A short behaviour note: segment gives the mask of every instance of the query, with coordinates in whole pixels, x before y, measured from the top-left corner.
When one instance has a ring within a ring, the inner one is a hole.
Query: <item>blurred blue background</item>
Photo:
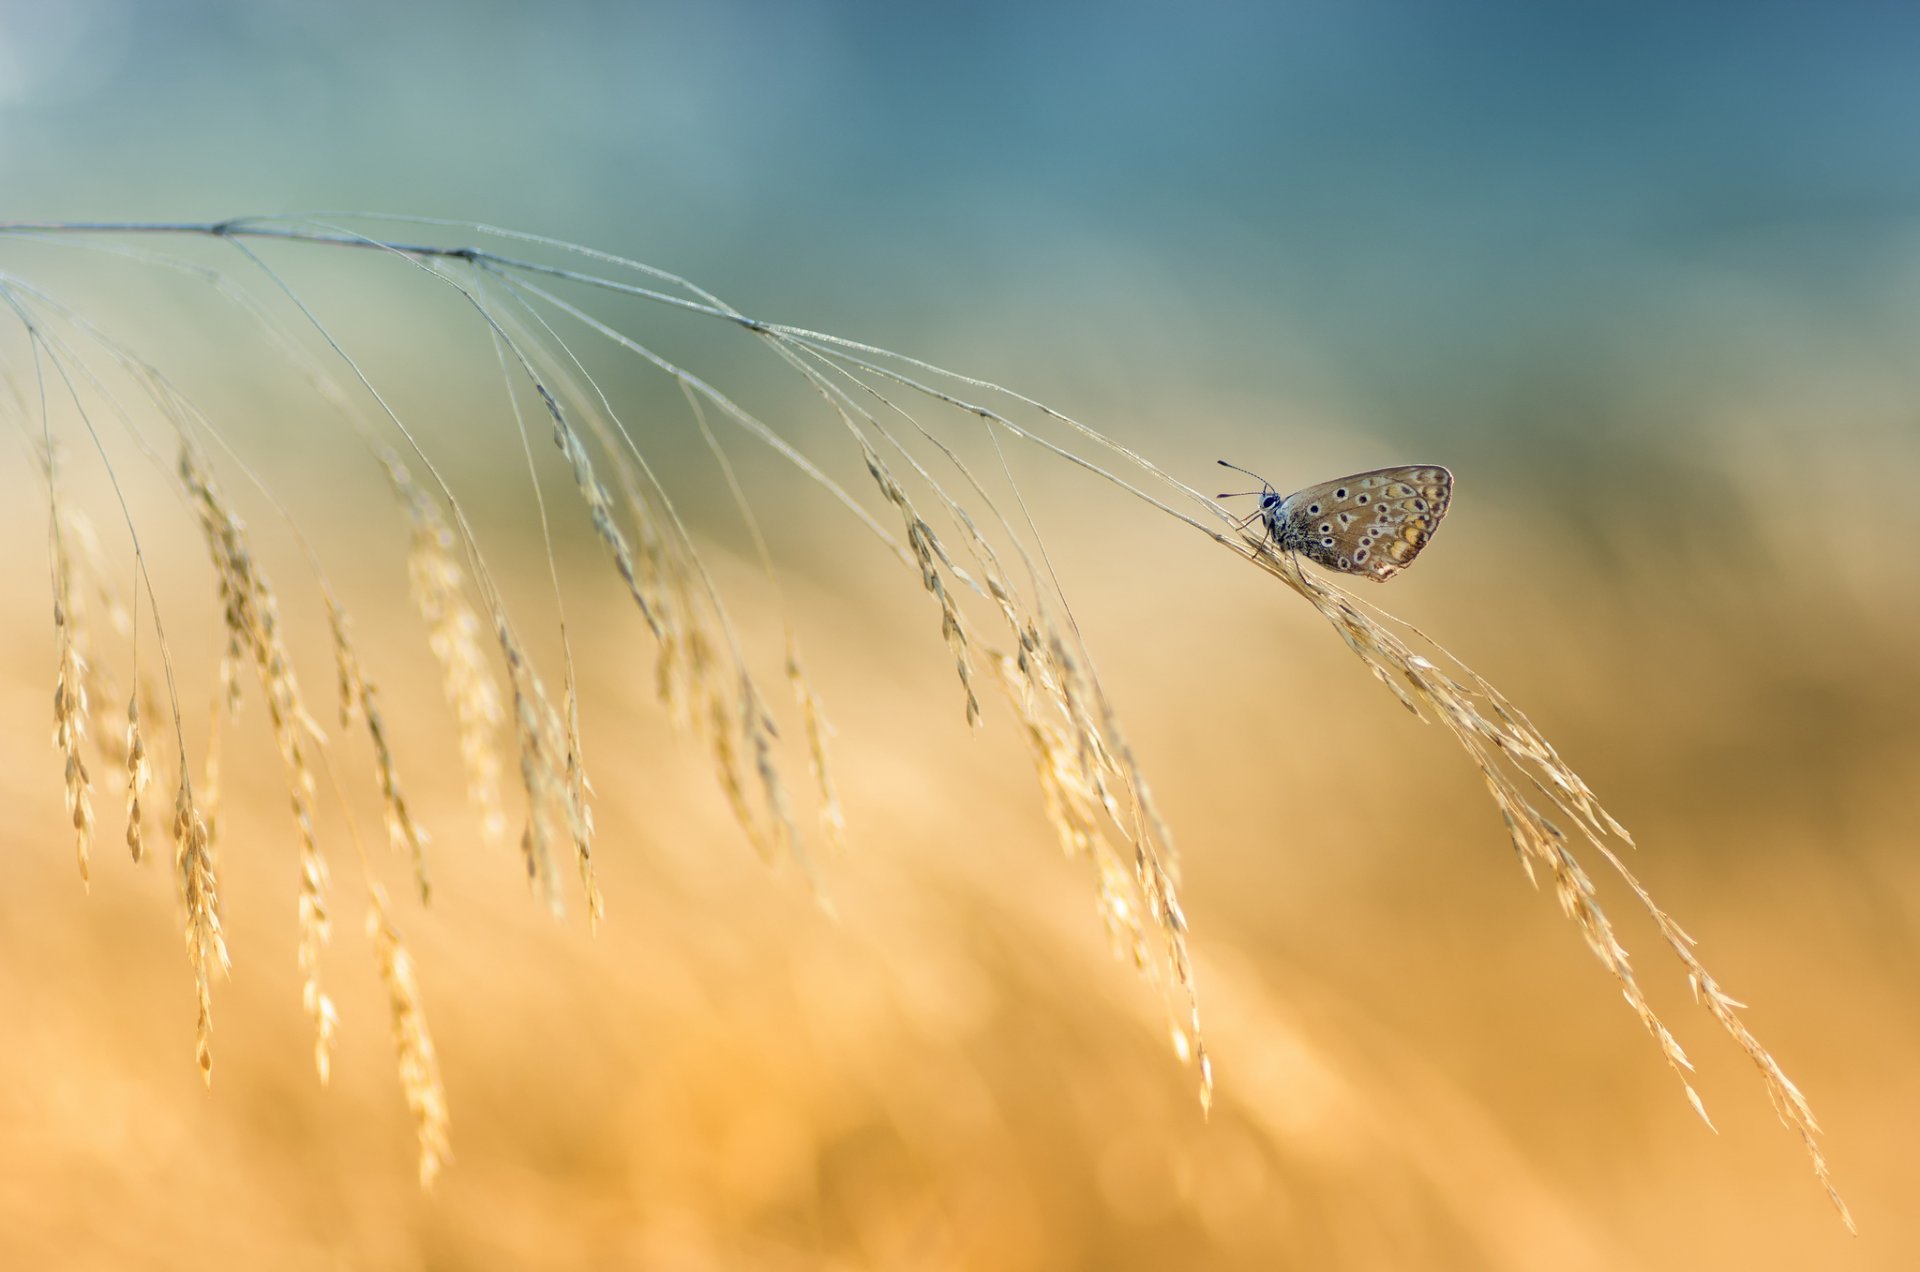
[[[27,3],[0,5],[0,173],[12,217],[188,217],[343,206],[488,219],[632,253],[696,277],[758,312],[962,356],[991,348],[1002,376],[1078,352],[1118,374],[1157,342],[1203,375],[1338,405],[1387,433],[1565,424],[1581,434],[1628,427],[1634,386],[1647,377],[1703,380],[1806,350],[1886,377],[1910,364],[1920,163],[1920,10],[1898,4],[974,4],[943,6],[869,4]]]

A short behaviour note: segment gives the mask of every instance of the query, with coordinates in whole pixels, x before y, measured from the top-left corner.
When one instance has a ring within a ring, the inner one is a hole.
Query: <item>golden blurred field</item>
[[[0,999],[11,1005],[0,1098],[0,1263],[11,1267],[558,1268],[1909,1268],[1920,1253],[1909,1129],[1920,1117],[1920,912],[1910,802],[1920,783],[1920,676],[1911,660],[1920,600],[1910,500],[1864,494],[1920,457],[1897,429],[1835,453],[1746,416],[1620,452],[1574,477],[1482,440],[1436,455],[1172,384],[1198,423],[1151,446],[1200,482],[1217,451],[1316,475],[1409,458],[1452,462],[1462,485],[1444,531],[1415,572],[1366,595],[1421,625],[1518,701],[1636,834],[1640,877],[1687,929],[1824,1120],[1826,1149],[1862,1232],[1846,1235],[1742,1057],[1690,1003],[1678,972],[1618,888],[1602,883],[1647,986],[1687,1046],[1719,1134],[1707,1131],[1550,896],[1529,890],[1472,770],[1439,730],[1408,718],[1298,600],[1191,535],[1026,458],[1053,558],[1178,839],[1219,1100],[1203,1120],[1152,990],[1109,954],[1084,871],[1059,855],[1004,709],[970,738],[924,596],[871,542],[816,508],[775,535],[791,606],[832,719],[853,849],[822,867],[837,917],[824,916],[793,872],[763,868],[734,826],[702,760],[675,742],[652,699],[646,633],[555,482],[608,919],[556,923],[529,897],[514,850],[483,845],[463,801],[451,722],[405,594],[402,522],[373,482],[330,468],[325,434],[264,461],[351,599],[418,815],[433,833],[434,905],[406,896],[404,864],[375,850],[413,947],[453,1109],[454,1161],[423,1193],[338,808],[323,800],[337,902],[327,975],[344,1021],[330,1088],[316,1085],[294,961],[294,857],[283,784],[256,700],[224,748],[221,870],[234,975],[216,988],[212,1089],[194,1068],[192,994],[169,867],[119,852],[117,797],[104,785],[91,891],[75,879],[48,727],[52,673],[41,496],[23,464],[5,518],[4,746],[10,886],[0,891]],[[149,530],[188,704],[206,701],[215,633],[189,522],[175,514]],[[522,505],[485,495],[490,551],[516,601],[542,613],[538,536]],[[324,617],[283,541],[269,553],[314,702],[329,700]],[[752,598],[760,584],[719,511],[694,516],[725,587]],[[335,748],[362,830],[378,832],[363,738]],[[764,597],[740,608],[761,655],[777,658],[780,634]],[[1125,438],[1152,425],[1121,408],[1100,421]]]

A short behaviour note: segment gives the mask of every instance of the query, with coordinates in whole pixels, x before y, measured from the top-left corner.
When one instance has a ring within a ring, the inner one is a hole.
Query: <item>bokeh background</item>
[[[1920,785],[1920,510],[1920,16],[1900,5],[1127,5],[22,3],[0,3],[0,181],[6,218],[200,218],[321,208],[387,209],[508,224],[629,254],[694,278],[752,312],[898,348],[1017,387],[1094,423],[1201,485],[1224,454],[1290,485],[1395,461],[1446,462],[1460,479],[1454,511],[1417,569],[1371,596],[1423,626],[1521,703],[1640,840],[1634,863],[1811,1098],[1862,1235],[1843,1232],[1743,1059],[1692,1005],[1650,930],[1610,893],[1642,976],[1690,1049],[1719,1134],[1707,1132],[1550,897],[1529,890],[1473,773],[1437,730],[1415,725],[1297,600],[1178,526],[1030,456],[1040,524],[1179,843],[1221,1098],[1202,1121],[1150,990],[1108,954],[1085,878],[1056,852],[1008,717],[969,738],[923,597],[852,522],[743,451],[838,738],[855,849],[826,871],[840,919],[826,922],[793,876],[763,869],[651,702],[645,635],[577,516],[558,525],[595,765],[609,921],[551,923],[464,812],[450,726],[404,595],[404,522],[353,443],[217,304],[126,262],[0,239],[0,269],[51,287],[171,370],[240,439],[348,586],[442,883],[433,908],[402,905],[453,1101],[456,1161],[423,1195],[347,861],[330,974],[345,1020],[332,1088],[313,1082],[294,966],[293,837],[257,709],[230,748],[225,865],[235,974],[217,993],[216,1081],[201,1090],[171,878],[118,859],[110,797],[90,894],[74,878],[46,715],[52,675],[41,486],[10,443],[0,704],[6,886],[0,889],[0,1258],[15,1267],[1910,1268],[1920,1256],[1920,884],[1912,804]],[[534,623],[544,614],[537,528],[484,339],[395,262],[292,250],[275,257],[350,337],[479,510],[490,553]],[[810,397],[737,334],[608,302],[857,484],[860,464]],[[748,626],[777,654],[778,630],[736,524],[676,415],[651,434]],[[173,637],[196,703],[217,648],[192,524],[155,498],[145,538],[177,603]],[[316,700],[329,682],[321,609],[254,502]],[[619,380],[642,412],[662,387]]]

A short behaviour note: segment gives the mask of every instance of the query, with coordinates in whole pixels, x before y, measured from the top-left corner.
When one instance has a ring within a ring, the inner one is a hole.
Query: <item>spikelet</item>
[[[131,615],[119,595],[98,536],[85,512],[66,500],[59,507],[60,538],[75,580],[68,590],[67,612],[84,668],[82,683],[90,714],[87,737],[102,759],[116,768],[125,764],[121,732],[109,715],[120,694],[104,660],[92,643],[95,613],[104,614],[108,630],[121,639],[132,636]]]
[[[886,499],[901,511],[924,585],[943,605],[943,629],[966,684],[967,636],[940,575],[942,569],[994,603],[1017,644],[1014,654],[986,651],[1019,720],[1035,767],[1048,819],[1068,858],[1090,861],[1096,876],[1100,911],[1113,949],[1160,987],[1171,1017],[1171,1036],[1176,1055],[1197,1068],[1202,1111],[1210,1109],[1214,1086],[1213,1066],[1203,1039],[1185,918],[1177,897],[1177,855],[1104,692],[1043,609],[1029,613],[991,546],[968,512],[915,464],[945,505],[984,580],[984,588],[955,565],[862,436],[868,468]],[[1151,939],[1157,932],[1160,954],[1155,957]]]
[[[527,802],[526,818],[521,837],[521,850],[531,888],[545,900],[557,918],[564,910],[552,859],[552,810],[564,809],[563,817],[571,814],[572,790],[565,772],[563,730],[539,680],[502,614],[496,613],[496,636],[506,661],[522,783]]]
[[[651,569],[666,603],[657,611],[670,617],[663,625],[656,686],[677,727],[704,739],[727,804],[758,855],[771,866],[784,854],[793,858],[820,899],[819,883],[804,852],[776,760],[775,747],[778,732],[750,672],[736,662],[734,676],[722,675],[723,622],[710,599],[703,599],[698,563],[688,559],[689,548],[654,539]],[[760,795],[758,803],[749,795],[747,764],[751,763]]]
[[[1085,704],[1099,692],[1045,616],[1020,620],[1018,653],[992,655],[1000,683],[1021,724],[1042,794],[1044,810],[1066,857],[1089,862],[1095,871],[1099,911],[1115,954],[1160,985],[1172,1020],[1170,1032],[1176,1055],[1197,1067],[1202,1110],[1210,1108],[1214,1084],[1212,1063],[1203,1038],[1184,915],[1178,902],[1172,848],[1109,710],[1096,717]],[[1132,809],[1123,806],[1112,790],[1116,783],[1130,795]],[[1162,953],[1156,960],[1151,939],[1157,932]],[[1129,757],[1125,768],[1114,761],[1115,753]]]
[[[504,839],[507,822],[502,799],[502,763],[494,740],[505,717],[502,693],[485,651],[484,624],[467,597],[466,572],[457,558],[455,538],[433,501],[413,483],[405,468],[391,454],[386,458],[390,477],[408,512],[412,530],[408,567],[412,598],[428,629],[430,649],[441,668],[444,693],[456,716],[469,799],[479,813],[483,832],[489,842]]]
[[[565,765],[567,785],[566,810],[570,832],[575,845],[577,866],[587,907],[590,931],[596,928],[604,913],[604,901],[597,882],[592,853],[594,826],[592,812],[588,799],[592,789],[584,764],[580,728],[577,691],[570,674],[565,691]]]
[[[667,709],[668,719],[677,733],[685,734],[699,732],[705,725],[700,705],[706,697],[699,683],[705,673],[710,656],[710,645],[703,630],[696,624],[685,622],[677,612],[663,626],[663,633],[657,649],[655,664],[655,694]]]
[[[801,663],[797,646],[790,637],[787,646],[786,672],[801,714],[807,743],[810,771],[814,780],[819,803],[819,819],[824,838],[833,852],[845,851],[845,821],[830,763],[828,744],[833,732]]]
[[[823,906],[825,899],[798,830],[774,752],[778,731],[750,674],[742,667],[731,681],[717,673],[706,627],[697,623],[683,630],[688,689],[701,703],[693,728],[706,742],[717,780],[732,813],[761,860],[772,866],[784,857],[792,859]],[[748,791],[758,789],[758,801]]]
[[[407,508],[413,529],[409,568],[414,600],[429,628],[429,645],[442,667],[444,690],[458,717],[470,799],[481,812],[483,828],[489,839],[503,836],[506,823],[501,794],[501,763],[493,740],[498,727],[510,714],[519,754],[521,781],[529,805],[519,844],[531,885],[557,915],[564,909],[552,862],[553,817],[558,813],[573,841],[587,887],[589,914],[596,918],[603,906],[591,870],[592,819],[587,800],[590,789],[580,757],[575,707],[564,722],[554,709],[497,601],[493,607],[493,631],[507,668],[507,690],[503,693],[484,654],[481,619],[467,599],[466,574],[456,555],[457,540],[438,509],[394,455],[383,456],[393,486]]]
[[[982,716],[973,683],[969,639],[959,611],[941,573],[941,569],[971,585],[971,579],[958,569],[947,555],[932,527],[921,517],[880,456],[862,439],[867,468],[886,500],[897,508],[905,522],[909,543],[921,571],[923,587],[940,605],[943,636],[955,660],[956,670],[964,692],[966,717],[970,726],[978,727]]]
[[[71,567],[56,517],[52,534],[53,554],[54,619],[59,663],[54,696],[54,746],[63,754],[65,798],[75,837],[76,863],[84,885],[90,878],[90,848],[94,824],[91,794],[92,782],[81,752],[88,733],[87,667],[81,648],[85,638],[77,629],[72,602]]]
[[[1188,924],[1178,896],[1178,855],[1169,828],[1157,810],[1150,789],[1107,698],[1100,696],[1101,726],[1109,753],[1131,801],[1131,819],[1116,814],[1117,825],[1131,828],[1136,881],[1158,929],[1172,980],[1168,1005],[1174,1017],[1171,1027],[1174,1049],[1181,1059],[1193,1064],[1199,1076],[1199,1097],[1203,1113],[1210,1112],[1214,1088],[1213,1064],[1201,1030],[1197,984],[1188,943]]]
[[[555,443],[566,459],[596,533],[613,558],[617,570],[659,645],[655,686],[677,728],[706,731],[720,781],[733,810],[761,855],[771,861],[781,846],[801,864],[818,895],[817,883],[805,860],[774,757],[774,729],[749,675],[743,669],[736,701],[729,707],[725,693],[712,682],[714,640],[699,585],[700,572],[688,546],[659,532],[661,518],[646,495],[637,465],[622,451],[610,423],[589,404],[582,416],[610,457],[641,540],[637,554],[618,523],[611,496],[597,476],[585,443],[556,395],[544,383],[534,385],[553,422]],[[592,920],[602,907],[591,864],[591,814],[585,807],[585,784],[579,771],[577,698],[569,684],[566,720],[570,826]],[[751,755],[773,832],[762,829],[746,795],[741,771],[743,755]],[[564,374],[558,380],[575,401],[585,398]]]
[[[444,1086],[409,951],[389,915],[384,894],[377,885],[371,885],[367,925],[382,983],[387,991],[402,1089],[415,1126],[418,1149],[418,1170],[421,1186],[430,1188],[451,1154],[448,1108]]]
[[[615,517],[611,496],[596,475],[588,451],[556,397],[545,385],[536,382],[535,387],[553,422],[555,443],[567,461],[576,485],[588,508],[593,529],[608,550],[630,594],[657,639],[663,635],[662,621],[655,611],[651,590],[643,586],[635,556]]]
[[[706,688],[705,731],[722,791],[732,812],[762,860],[770,864],[775,860],[774,842],[760,824],[752,804],[748,797],[740,750],[739,722],[740,714],[728,695],[712,684]]]
[[[776,760],[777,730],[750,673],[736,661],[737,687],[729,688],[719,674],[717,651],[722,648],[725,623],[685,535],[662,532],[662,524],[672,516],[654,507],[638,464],[624,451],[610,422],[589,404],[581,414],[611,462],[639,538],[636,552],[617,524],[610,495],[597,477],[582,439],[552,391],[535,385],[555,425],[554,440],[567,460],[596,530],[657,640],[656,690],[677,730],[704,735],[724,796],[757,852],[770,864],[783,854],[795,859],[819,898],[819,883],[805,854]],[[749,758],[758,780],[760,809],[748,795],[745,770]],[[562,374],[558,379],[573,400],[585,401],[577,386]],[[586,873],[589,859],[582,850],[581,863],[591,902],[597,894]],[[570,703],[569,724],[576,739],[578,726]]]
[[[211,1084],[212,979],[216,973],[224,975],[230,967],[219,914],[217,877],[209,848],[207,827],[194,803],[190,788],[184,780],[178,789],[172,833],[175,849],[176,872],[184,908],[186,952],[194,975],[197,1001],[196,1058],[204,1080]]]
[[[592,820],[588,799],[591,789],[581,761],[576,708],[569,685],[568,714],[565,719],[556,711],[503,611],[496,602],[493,612],[496,638],[506,665],[521,778],[527,806],[520,845],[531,888],[544,899],[557,919],[564,913],[563,898],[553,865],[554,818],[559,818],[572,840],[580,863],[590,914],[596,918],[603,905],[591,868]]]
[[[631,544],[618,529],[607,491],[594,479],[590,465],[583,468],[573,462],[587,456],[568,419],[556,418],[556,440],[568,460],[599,534],[615,558],[616,566],[657,641],[656,691],[676,729],[686,732],[696,728],[696,695],[688,681],[684,608],[690,603],[691,567],[661,528],[663,518],[648,495],[641,468],[623,448],[620,434],[605,415],[589,406],[581,415],[613,468],[635,536]],[[574,400],[585,400],[577,385],[563,373],[556,377]],[[557,408],[549,401],[550,414]]]
[[[299,861],[300,878],[298,963],[303,976],[302,1001],[314,1028],[314,1059],[318,1076],[323,1085],[329,1081],[331,1059],[338,1019],[334,1005],[322,986],[320,964],[323,947],[330,937],[331,925],[325,899],[328,878],[323,860],[312,846],[312,832],[309,824],[302,830],[302,848]]]
[[[206,829],[208,850],[217,864],[222,839],[221,833],[224,790],[222,756],[224,730],[222,724],[224,713],[217,698],[209,714],[206,750],[198,808]],[[185,764],[183,755],[181,779],[185,780]]]
[[[276,597],[250,551],[243,523],[224,501],[206,468],[183,438],[178,473],[194,504],[215,567],[230,651],[237,650],[252,663],[262,686],[271,728],[289,776],[290,805],[298,836],[298,959],[303,978],[302,997],[315,1031],[315,1066],[323,1084],[328,1078],[338,1015],[321,982],[320,959],[331,930],[325,898],[329,875],[316,838],[314,822],[315,781],[307,759],[305,739],[320,733],[303,707],[298,681],[281,635]],[[230,710],[235,701],[229,682],[227,699]]]
[[[350,638],[350,619],[330,591],[324,593],[335,650],[341,726],[350,726],[356,718],[365,723],[374,758],[376,781],[382,797],[384,822],[391,848],[407,857],[413,869],[417,888],[423,904],[430,900],[431,888],[424,852],[428,834],[413,821],[402,789],[384,721],[378,704],[377,689],[366,677]]]
[[[799,868],[817,902],[832,911],[800,835],[775,757],[774,746],[777,736],[777,729],[749,675],[743,670],[740,675],[739,716],[742,740],[751,755],[759,781],[763,807],[779,851]]]
[[[139,694],[137,690],[128,700],[126,737],[126,785],[127,815],[126,840],[132,859],[137,863],[144,859],[143,799],[151,778],[151,770],[140,722]]]
[[[1023,630],[1020,599],[1017,590],[1005,577],[1004,570],[992,546],[980,532],[965,508],[949,501],[950,512],[962,530],[967,546],[980,568],[985,584],[986,595],[994,602],[1011,631],[1017,635]]]
[[[729,689],[720,673],[724,638],[714,627],[707,607],[700,603],[696,581],[679,552],[669,547],[662,550],[661,565],[674,601],[676,621],[662,642],[656,688],[679,728],[698,733],[710,729],[715,721],[713,702],[727,698]]]

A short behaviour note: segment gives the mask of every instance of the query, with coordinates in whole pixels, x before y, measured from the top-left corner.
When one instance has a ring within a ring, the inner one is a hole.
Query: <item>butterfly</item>
[[[1219,464],[1262,480],[1261,491],[1223,494],[1222,498],[1257,494],[1260,504],[1240,525],[1260,518],[1273,544],[1281,550],[1298,553],[1326,569],[1386,581],[1411,563],[1433,536],[1450,503],[1453,481],[1450,470],[1437,465],[1400,466],[1364,472],[1305,487],[1284,497],[1258,475],[1220,459]]]

